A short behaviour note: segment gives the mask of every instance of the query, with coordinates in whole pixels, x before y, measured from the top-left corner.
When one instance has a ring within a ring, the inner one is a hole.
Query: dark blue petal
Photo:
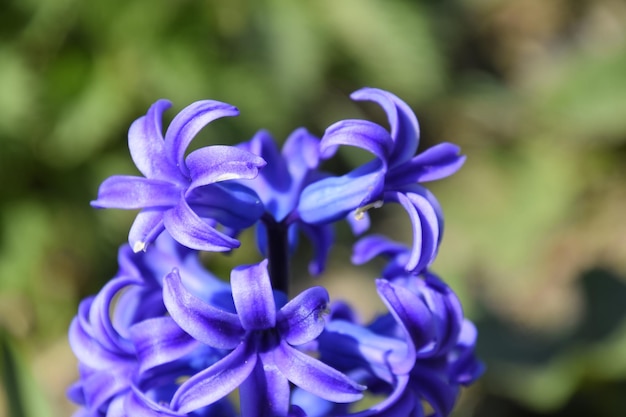
[[[161,125],[162,121],[162,114],[172,105],[168,100],[160,99],[151,106],[146,115],[141,117],[134,122],[131,126],[128,133],[128,143],[131,156],[135,164],[141,173],[147,178],[164,180],[181,177],[180,171],[168,158],[165,152],[164,142]]]
[[[264,260],[258,264],[247,266],[241,266],[232,270],[230,279],[231,283],[234,302],[243,328],[247,330],[262,330],[274,327],[276,322],[276,309],[269,275],[267,271],[268,260]]]
[[[336,147],[340,145],[346,145],[358,147],[368,151],[381,160],[386,170],[386,162],[394,144],[389,132],[379,125],[365,120],[344,120],[331,125],[326,131],[320,142],[320,152],[325,155],[328,150]]]
[[[426,366],[422,366],[418,363],[411,373],[410,384],[410,388],[418,395],[426,400],[434,410],[437,416],[445,417],[449,415],[453,409],[459,393],[459,389],[458,385],[450,384],[447,380],[446,376],[439,373]]]
[[[282,373],[293,383],[303,389],[313,394],[330,401],[342,403],[358,401],[363,396],[362,392],[366,387],[358,384],[342,373],[318,360],[311,357],[303,353],[292,347],[285,342],[281,342],[279,346],[273,351],[275,363]]]
[[[258,358],[256,351],[250,347],[243,341],[228,355],[210,367],[196,374],[182,384],[176,392],[171,402],[172,408],[184,414],[215,402],[227,395],[243,383],[252,372],[256,365]]]
[[[236,179],[250,179],[255,177],[259,174],[259,169],[266,165],[265,160],[247,151],[231,146],[220,146],[216,145],[199,149],[189,154],[186,160],[186,164],[192,181],[189,187],[190,190],[197,187],[217,182]]]
[[[233,182],[225,182],[194,189],[192,193],[188,196],[188,202],[193,211],[203,218],[207,219],[211,219],[225,226],[238,230],[244,229],[252,225],[258,221],[265,212],[263,204],[255,192],[243,185]]]
[[[290,400],[290,387],[287,379],[274,364],[272,355],[268,354],[259,354],[260,358],[251,374],[243,383],[239,388],[241,411],[241,417],[279,417],[288,415]]]
[[[414,157],[410,160],[390,170],[387,176],[387,187],[392,188],[400,187],[407,184],[419,182],[426,182],[441,179],[450,176],[460,169],[466,159],[464,155],[459,155],[460,149],[458,146],[450,143],[441,143],[430,148]]]
[[[329,299],[328,292],[322,287],[313,287],[302,292],[279,310],[277,317],[277,326],[281,334],[282,338],[292,345],[300,345],[315,339],[323,330],[325,323],[323,315],[326,311],[327,306]]]
[[[299,216],[304,222],[315,224],[331,222],[343,218],[351,211],[370,203],[380,195],[383,189],[385,172],[380,159],[376,159],[341,177],[329,177],[316,182],[308,186],[303,190],[298,207]]]
[[[334,241],[334,229],[332,225],[325,225],[313,226],[305,223],[302,223],[298,225],[307,236],[313,245],[314,251],[314,259],[310,262],[308,267],[309,273],[313,276],[318,276],[324,271],[327,259]]]
[[[244,332],[238,317],[234,314],[220,310],[205,303],[186,290],[183,286],[178,271],[174,271],[164,278],[163,287],[163,299],[169,313],[174,320],[183,330],[202,343],[217,348],[231,349],[238,345],[242,339]]]
[[[190,248],[205,251],[227,251],[239,247],[240,245],[239,241],[220,232],[203,220],[192,210],[184,199],[181,199],[176,207],[165,212],[163,217],[164,225],[167,230],[176,241]]]
[[[410,256],[405,267],[407,271],[413,271],[419,273],[433,261],[437,251],[441,233],[439,219],[436,208],[432,206],[431,200],[417,193],[385,192],[385,201],[394,201],[400,203],[408,213],[411,221],[413,234],[413,242],[411,247]]]
[[[184,159],[185,153],[188,146],[192,140],[200,130],[213,120],[223,117],[230,116],[235,116],[239,114],[237,108],[228,104],[211,100],[205,100],[196,102],[184,108],[172,121],[165,135],[165,148],[170,161],[178,167],[184,175],[188,175],[188,171]]]
[[[106,179],[100,186],[97,200],[91,202],[92,207],[100,208],[136,209],[143,208],[170,207],[176,204],[180,197],[180,188],[169,182],[158,180],[147,179],[142,177],[130,176],[113,176]]]
[[[400,253],[407,251],[407,248],[403,245],[394,241],[383,235],[373,234],[360,239],[353,247],[353,253],[351,259],[352,263],[356,265],[360,265],[372,260],[375,256],[383,255],[393,257]]]
[[[386,113],[391,127],[391,136],[394,142],[394,148],[388,160],[388,164],[390,168],[408,160],[416,153],[419,141],[419,126],[415,115],[409,106],[403,101],[396,96],[386,91],[373,88],[363,88],[351,94],[351,99],[359,101],[373,101],[380,105]]]
[[[381,298],[398,322],[406,332],[408,337],[407,342],[414,344],[409,353],[413,356],[412,361],[414,361],[417,351],[431,351],[435,345],[437,333],[436,324],[432,312],[421,298],[409,290],[399,285],[394,284],[384,279],[378,279],[376,282],[377,289]]]

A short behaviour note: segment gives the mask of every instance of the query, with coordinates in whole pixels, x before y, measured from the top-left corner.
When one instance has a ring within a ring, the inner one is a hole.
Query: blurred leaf
[[[34,380],[30,371],[26,365],[23,357],[19,354],[19,350],[8,338],[4,332],[0,330],[0,368],[2,379],[2,384],[6,391],[6,397],[10,417],[55,417],[49,402],[45,397],[43,393]]]
[[[626,129],[626,60],[626,50],[624,45],[609,52],[594,54],[593,50],[583,54],[576,54],[563,60],[554,68],[548,69],[535,86],[532,92],[533,113],[532,118],[540,121],[539,129],[548,128],[563,140],[574,140],[590,142],[598,146],[598,139],[625,142],[623,133]]]

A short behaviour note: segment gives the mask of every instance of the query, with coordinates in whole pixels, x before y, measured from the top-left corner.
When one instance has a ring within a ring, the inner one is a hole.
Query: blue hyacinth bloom
[[[447,177],[457,171],[463,164],[465,157],[460,155],[458,146],[448,143],[439,144],[415,156],[419,141],[419,128],[416,117],[408,105],[391,93],[373,88],[365,88],[355,92],[350,96],[355,100],[367,100],[376,102],[385,110],[391,127],[390,131],[375,123],[363,120],[344,120],[336,123],[328,128],[321,140],[320,151],[325,157],[333,154],[339,145],[347,145],[361,148],[373,154],[375,159],[343,176],[327,178],[312,184],[303,191],[298,210],[302,219],[309,223],[322,223],[334,221],[354,212],[357,217],[362,217],[370,207],[379,207],[385,202],[400,203],[408,213],[413,227],[414,244],[406,266],[406,270],[420,270],[434,259],[441,237],[443,218],[438,202],[428,190],[419,184]]]
[[[185,157],[185,151],[194,137],[205,125],[218,118],[237,115],[239,110],[228,104],[210,100],[196,102],[182,110],[172,121],[163,138],[161,127],[162,114],[171,104],[166,100],[159,100],[151,106],[147,114],[134,122],[130,128],[128,136],[130,153],[135,164],[144,177],[132,176],[112,176],[101,184],[97,198],[91,205],[101,208],[141,209],[129,232],[129,243],[135,252],[142,250],[165,229],[179,242],[191,248],[209,251],[226,251],[240,246],[238,241],[212,227],[218,222],[235,229],[248,227],[255,222],[262,213],[261,204],[255,194],[236,184],[231,184],[227,180],[253,178],[265,164],[262,158],[232,146],[209,146],[194,151]]]

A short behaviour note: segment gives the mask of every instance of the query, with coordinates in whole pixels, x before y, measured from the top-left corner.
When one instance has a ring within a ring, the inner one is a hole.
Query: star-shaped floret
[[[238,247],[240,242],[213,227],[217,222],[234,229],[242,229],[254,223],[262,214],[262,205],[257,196],[246,188],[226,180],[254,178],[266,163],[262,158],[235,147],[218,145],[201,148],[185,156],[187,148],[194,137],[205,125],[218,118],[237,115],[238,111],[234,106],[213,100],[198,101],[186,107],[172,121],[163,137],[161,126],[162,113],[172,105],[168,100],[159,100],[151,106],[147,113],[132,124],[129,131],[129,147],[133,161],[144,177],[132,176],[112,176],[101,184],[97,198],[91,205],[101,208],[141,209],[132,226],[129,235],[129,243],[135,252],[143,250],[165,229],[180,243],[190,248],[209,251],[225,251]]]

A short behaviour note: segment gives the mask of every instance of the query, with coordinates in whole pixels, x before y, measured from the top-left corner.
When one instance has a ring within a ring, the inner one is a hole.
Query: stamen
[[[372,208],[380,208],[383,206],[384,202],[383,200],[378,200],[374,202],[361,207],[357,208],[355,212],[355,219],[357,220],[361,220],[364,218],[365,212]]]

